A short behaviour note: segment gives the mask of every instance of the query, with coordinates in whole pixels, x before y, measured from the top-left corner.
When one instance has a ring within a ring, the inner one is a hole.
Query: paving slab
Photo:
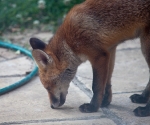
[[[135,49],[139,49],[141,47],[140,40],[139,38],[135,38],[137,39],[127,40],[120,44],[119,45],[117,48],[117,50],[126,50]]]
[[[3,72],[0,72],[0,76],[8,76],[15,75],[19,74],[17,75],[22,75],[26,74],[26,72],[32,71],[33,66],[31,61],[28,57],[24,56],[22,57],[17,58],[10,60],[4,61],[0,63],[1,71]]]
[[[111,120],[106,118],[102,118],[100,119],[95,119],[91,120],[89,119],[85,120],[81,120],[69,121],[54,121],[56,122],[45,121],[45,123],[32,123],[32,124],[33,125],[117,125]],[[31,125],[31,124],[26,124],[27,125]]]
[[[7,60],[6,59],[2,57],[0,57],[0,62],[3,61]]]
[[[0,58],[4,58],[6,61],[6,59],[10,59],[18,57],[19,55],[15,53],[16,52],[9,49],[1,48],[0,49]],[[0,61],[1,61],[1,60],[0,59]]]
[[[127,93],[123,94],[113,94],[113,99],[111,105],[108,107],[110,111],[114,113],[117,117],[118,115],[120,119],[121,117],[122,121],[123,121],[128,125],[150,125],[150,121],[149,117],[138,117],[134,116],[133,110],[139,106],[145,106],[145,104],[140,104],[132,103],[130,99],[129,98],[132,94],[136,94],[134,93]],[[136,93],[139,94],[141,93]]]
[[[0,89],[10,85],[16,82],[21,80],[22,79],[26,77],[1,77],[0,75]]]
[[[111,105],[107,108],[100,108],[98,112],[94,113],[81,113],[78,108],[81,104],[89,102],[92,95],[91,87],[92,85],[92,71],[90,63],[88,61],[80,66],[76,75],[75,79],[71,82],[66,102],[63,106],[58,109],[51,109],[50,106],[47,92],[42,85],[38,77],[36,77],[31,81],[27,84],[22,87],[4,95],[0,96],[0,125],[7,125],[11,124],[18,125],[16,124],[31,125],[150,125],[149,117],[142,118],[134,116],[133,110],[139,106],[143,106],[145,105],[136,104],[132,103],[129,98],[132,94],[136,93],[140,93],[145,87],[149,77],[148,68],[146,63],[141,53],[139,38],[132,41],[128,41],[124,43],[117,48],[115,68],[112,78],[113,99]],[[25,73],[27,69],[31,69],[31,62],[27,59],[25,57],[21,57],[8,63],[8,61],[1,61],[0,64],[1,70],[0,75],[9,75]],[[43,38],[44,34],[36,34],[34,35]],[[10,81],[13,79],[9,79],[2,78],[0,81],[0,84],[2,80]],[[13,73],[11,67],[15,68]],[[19,66],[18,61],[21,64]],[[47,34],[45,36],[49,36]]]
[[[78,110],[78,107],[82,104],[90,101],[90,98],[86,95],[78,88],[71,83],[68,96],[65,105],[60,108],[55,110],[50,108],[50,106],[48,96],[46,91],[41,84],[40,80],[37,77],[28,84],[23,87],[20,88],[15,91],[9,93],[2,96],[0,96],[0,100],[4,103],[0,103],[0,107],[4,107],[0,109],[0,123],[11,124],[15,123],[16,124],[22,123],[35,122],[43,122],[47,120],[51,121],[55,120],[56,121],[61,121],[59,120],[66,121],[85,120],[90,118],[90,116],[99,120],[102,116],[103,115],[104,115],[102,111],[100,110],[96,113],[92,113],[88,114],[82,113]],[[109,120],[108,124],[111,121]]]

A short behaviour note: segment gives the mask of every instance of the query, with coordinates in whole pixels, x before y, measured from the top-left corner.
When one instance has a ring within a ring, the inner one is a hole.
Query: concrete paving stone
[[[27,73],[25,72],[32,71],[33,65],[33,61],[30,61],[32,60],[25,56],[23,57],[15,58],[15,59],[2,62],[0,64],[1,69],[0,76],[4,76],[17,75],[22,75]]]
[[[143,56],[140,50],[129,50],[131,51],[122,52],[124,51],[119,51],[117,55],[116,60],[114,72],[112,76],[112,85],[115,93],[116,92],[124,92],[139,91],[143,90],[148,82],[149,78],[149,69]]]
[[[22,125],[116,125],[112,120],[105,118],[101,118],[101,119],[87,120],[82,120],[68,121],[61,121],[49,122],[49,121],[41,123],[35,123],[29,124],[25,123]]]
[[[132,103],[130,99],[128,98],[133,94],[135,94],[135,93],[129,93],[131,94],[125,93],[127,94],[113,94],[113,98],[111,103],[109,107],[110,111],[111,111],[121,118],[127,125],[150,125],[150,121],[149,117],[138,117],[134,115],[133,110],[139,106],[145,106],[145,104],[140,104]],[[141,93],[137,93],[136,94],[140,94]]]
[[[140,91],[144,89],[148,81],[149,77],[149,70],[145,60],[142,54],[140,49],[131,49],[127,51],[122,51],[118,50],[116,53],[116,58],[114,71],[112,77],[112,83],[113,93],[127,92],[134,91]],[[80,65],[77,72],[77,77],[81,82],[85,84],[87,88],[91,89],[92,87],[92,77],[93,77],[91,65],[88,61]],[[131,42],[130,40],[129,44]]]
[[[2,58],[0,54],[0,62],[3,61],[7,60],[3,57]]]
[[[129,49],[127,50],[132,49],[137,49],[141,47],[140,43],[140,39],[138,38],[131,40],[127,40],[124,42],[120,44],[119,45],[117,48],[117,50],[126,50]]]
[[[82,118],[86,120],[87,118],[94,117],[103,118],[104,115],[101,109],[96,113],[81,113],[78,108],[81,104],[86,103],[90,101],[89,97],[85,95],[82,91],[71,83],[69,90],[69,91],[66,102],[63,106],[58,109],[51,109],[47,93],[45,89],[43,87],[39,79],[39,78],[36,77],[29,83],[23,86],[16,90],[2,96],[0,96],[0,113],[0,123],[9,122],[17,122],[24,121],[29,122],[33,120],[47,120],[47,119],[51,120],[68,119],[74,120]]]
[[[138,117],[134,116],[133,110],[139,106],[146,106],[141,104],[135,104],[130,101],[129,97],[137,91],[140,91],[144,89],[148,80],[148,68],[143,57],[141,53],[139,39],[134,39],[136,40],[126,42],[122,44],[117,48],[115,68],[112,78],[113,99],[111,105],[107,108],[100,108],[98,112],[94,113],[81,113],[78,108],[81,104],[85,103],[90,102],[90,98],[84,92],[81,88],[76,86],[71,82],[66,102],[63,106],[58,109],[51,109],[50,106],[48,96],[46,91],[42,85],[38,77],[35,77],[32,81],[25,85],[11,92],[4,95],[0,96],[0,125],[15,124],[31,125],[30,124],[37,125],[35,124],[44,125],[80,125],[134,125],[150,125],[149,117]],[[0,76],[3,75],[9,75],[21,73],[26,71],[31,68],[31,61],[27,61],[28,60],[24,57],[5,63],[1,62],[0,65],[2,72],[0,72]],[[87,88],[91,89],[92,84],[92,71],[90,63],[87,61],[86,63],[82,64],[79,68],[76,76],[80,82],[84,83]],[[44,34],[40,34],[36,36],[46,41]],[[49,34],[45,35],[48,39]],[[9,82],[12,79],[8,79]]]
[[[12,84],[24,78],[25,77],[11,77],[3,78],[5,77],[0,77],[0,88],[3,88]]]
[[[3,57],[5,59],[9,59],[14,58],[19,56],[21,55],[16,54],[15,51],[9,50],[11,49],[0,48],[0,57]],[[1,61],[1,60],[0,59],[0,61]]]

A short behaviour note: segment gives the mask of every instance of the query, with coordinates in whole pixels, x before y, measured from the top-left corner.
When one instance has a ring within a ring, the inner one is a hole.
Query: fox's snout
[[[51,94],[49,95],[50,97],[51,108],[55,109],[56,108],[60,107],[61,106],[65,103],[66,99],[66,94],[65,96],[62,92],[60,95],[60,97],[55,97],[55,96]]]

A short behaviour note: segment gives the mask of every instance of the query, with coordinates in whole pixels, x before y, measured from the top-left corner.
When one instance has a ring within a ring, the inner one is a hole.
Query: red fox
[[[117,45],[125,40],[132,39],[136,37],[140,37],[142,51],[145,58],[149,67],[150,67],[150,0],[87,0],[82,3],[73,7],[67,15],[64,21],[48,44],[46,44],[40,40],[36,38],[31,38],[30,43],[33,49],[32,54],[39,68],[39,76],[42,83],[48,92],[51,104],[51,108],[56,108],[63,105],[65,103],[66,97],[68,90],[69,84],[75,75],[78,66],[84,61],[89,60],[92,66],[93,72],[93,83],[92,88],[93,92],[93,96],[90,103],[86,103],[80,106],[79,110],[86,113],[93,112],[97,112],[100,107],[105,107],[109,105],[112,99],[111,80],[112,73],[114,68],[115,54]],[[147,103],[146,107],[139,107],[134,110],[134,114],[137,116],[150,116],[150,80],[147,86],[141,95],[135,94],[130,97],[133,103]]]

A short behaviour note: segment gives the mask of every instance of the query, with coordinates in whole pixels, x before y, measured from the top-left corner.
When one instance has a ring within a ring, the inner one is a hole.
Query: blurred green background
[[[45,30],[49,30],[55,32],[55,31],[57,28],[62,22],[64,18],[66,13],[76,4],[78,4],[84,1],[85,0],[0,0],[0,34],[1,34],[6,31],[9,31],[14,32],[18,30],[22,31],[27,28],[30,28],[39,27],[39,30],[41,25],[46,25],[46,26]]]

